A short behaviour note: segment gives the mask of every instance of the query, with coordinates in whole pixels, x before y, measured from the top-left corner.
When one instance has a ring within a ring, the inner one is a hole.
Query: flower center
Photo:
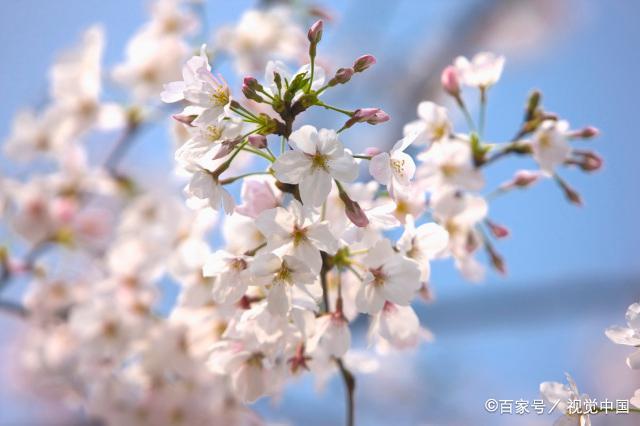
[[[372,274],[374,278],[373,283],[373,285],[377,286],[381,286],[385,283],[386,279],[386,275],[383,270],[382,266],[381,266],[377,268],[371,268],[370,271]]]
[[[212,125],[208,125],[206,129],[206,136],[208,141],[213,142],[219,140],[222,135],[222,129],[217,126]]]
[[[230,99],[229,94],[228,88],[224,85],[220,85],[216,87],[211,95],[211,99],[214,105],[220,106],[224,106],[228,104]]]
[[[294,246],[297,246],[307,238],[307,229],[305,228],[301,228],[296,225],[295,226],[293,231],[291,234],[291,238],[292,236]]]
[[[319,152],[315,152],[317,153],[311,157],[312,163],[312,169],[319,169],[326,170],[327,168],[327,162],[328,158],[324,155]]]
[[[245,270],[247,267],[247,263],[244,259],[238,258],[231,260],[230,265],[231,270],[240,271]]]
[[[292,272],[288,267],[285,262],[283,262],[280,268],[277,272],[275,278],[276,281],[286,283],[290,283],[292,276]]]
[[[451,177],[455,176],[458,172],[458,166],[453,164],[443,164],[440,168],[440,169],[442,173],[445,177]]]
[[[446,134],[448,130],[448,126],[445,124],[441,124],[436,126],[433,130],[433,139],[435,140],[439,140],[443,138]]]
[[[403,159],[391,159],[390,163],[394,174],[398,176],[403,177],[405,176],[405,169],[404,171],[405,160]]]
[[[549,135],[550,134],[544,133],[540,136],[539,141],[539,143],[542,148],[549,148],[551,145],[551,139]]]

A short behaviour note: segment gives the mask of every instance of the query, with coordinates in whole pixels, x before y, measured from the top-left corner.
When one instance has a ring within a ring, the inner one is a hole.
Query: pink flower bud
[[[193,122],[197,117],[197,115],[173,114],[175,115],[172,115],[172,118],[179,122],[188,126],[193,127]]]
[[[493,222],[489,220],[486,221],[486,222],[493,236],[498,239],[509,237],[510,233],[509,229],[502,225]]]
[[[533,184],[538,181],[541,176],[539,172],[526,170],[519,170],[510,181],[503,183],[500,187],[501,190],[507,190],[516,187],[524,188],[529,186]]]
[[[257,92],[262,86],[258,83],[256,79],[248,76],[244,78],[242,87],[242,91],[244,95],[247,99],[253,100],[259,103],[263,102],[262,98]]]
[[[365,155],[373,157],[381,153],[382,152],[379,148],[375,147],[367,147],[364,151]]]
[[[328,85],[332,87],[338,84],[344,84],[348,82],[354,74],[354,70],[351,68],[339,68],[336,72],[334,77],[329,81]]]
[[[267,140],[266,136],[259,134],[254,134],[249,136],[248,137],[248,143],[252,146],[258,149],[262,149],[266,147],[267,145]]]
[[[365,71],[367,69],[376,63],[376,60],[374,56],[366,54],[356,59],[353,65],[353,69],[356,73]]]
[[[578,206],[582,206],[583,202],[580,194],[562,179],[556,177],[556,180],[560,186],[564,193],[568,201]]]
[[[323,21],[321,20],[317,20],[311,27],[308,32],[308,39],[310,43],[315,45],[319,43],[321,41],[323,30]]]
[[[570,136],[578,138],[589,139],[595,137],[597,137],[600,133],[598,129],[592,126],[588,126],[576,132],[575,132]]]
[[[349,120],[345,123],[344,127],[347,128],[351,127],[354,123],[361,123],[365,122],[374,125],[388,121],[390,117],[387,113],[382,110],[378,108],[362,108],[355,111]]]
[[[451,95],[455,97],[459,96],[460,92],[460,87],[457,69],[451,65],[446,67],[443,71],[441,75],[441,83],[444,90]]]
[[[601,156],[594,152],[590,152],[583,153],[583,160],[581,166],[582,170],[590,172],[600,170],[603,164],[603,160]]]
[[[357,202],[351,199],[347,193],[340,189],[339,196],[345,206],[345,211],[346,215],[352,223],[359,227],[365,227],[369,224],[369,220],[365,213]]]

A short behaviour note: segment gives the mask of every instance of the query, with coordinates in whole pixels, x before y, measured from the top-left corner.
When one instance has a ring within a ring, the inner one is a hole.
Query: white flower
[[[563,164],[570,154],[571,150],[567,135],[569,128],[569,124],[565,121],[545,120],[536,131],[532,137],[531,146],[533,153],[533,157],[539,165],[542,170],[549,175],[553,174],[556,167]]]
[[[217,211],[220,209],[221,204],[226,214],[232,214],[234,210],[235,204],[234,200],[230,193],[221,185],[211,172],[198,166],[191,166],[188,170],[193,172],[190,181],[185,189],[185,193],[200,207],[208,206]]]
[[[416,262],[396,253],[387,239],[382,239],[368,252],[363,261],[367,269],[362,285],[357,296],[357,305],[359,310],[366,313],[373,314],[381,310],[386,301],[405,306],[408,305],[420,286],[420,271]]]
[[[637,408],[640,408],[640,389],[639,389],[635,391],[633,396],[634,397],[630,398],[630,403]]]
[[[231,384],[234,391],[238,398],[245,403],[249,403],[256,400],[267,392],[269,385],[269,369],[265,364],[265,356],[261,352],[249,350],[243,346],[242,342],[230,341],[220,341],[213,345],[211,351],[211,355],[207,364],[212,371],[219,374],[227,374],[231,376]]]
[[[320,273],[322,262],[320,250],[332,255],[338,250],[338,240],[331,234],[327,221],[315,222],[310,211],[294,199],[290,205],[288,210],[281,207],[264,211],[255,221],[256,225],[262,234],[266,236],[268,243],[267,249],[271,251],[281,248],[282,253],[292,255],[305,263],[315,273]]]
[[[316,330],[312,339],[310,339],[308,346],[308,350],[311,354],[320,346],[324,354],[338,358],[343,357],[347,352],[351,344],[351,336],[348,322],[342,314],[338,313],[333,313],[318,317],[316,320]]]
[[[397,191],[404,192],[409,185],[416,171],[416,167],[412,157],[405,153],[404,151],[413,141],[415,135],[412,135],[397,142],[392,148],[389,153],[384,152],[376,155],[371,160],[369,166],[370,174],[381,184],[386,185],[391,196],[395,197]]]
[[[195,127],[189,127],[189,131],[192,137],[176,150],[175,155],[176,160],[182,164],[196,163],[205,157],[215,158],[220,149],[226,149],[222,145],[222,141],[231,141],[239,137],[242,132],[243,124],[240,120],[221,115],[211,122],[194,122]]]
[[[630,305],[626,313],[627,327],[614,326],[607,329],[605,333],[610,340],[617,344],[632,346],[637,348],[640,347],[640,303],[635,303]],[[637,349],[634,353],[627,358],[627,365],[633,369],[640,369],[640,349]]]
[[[564,412],[564,416],[558,419],[554,422],[554,426],[590,426],[591,422],[588,414],[581,414],[569,406],[575,404],[576,408],[580,408],[584,409],[586,400],[590,398],[585,394],[580,394],[574,381],[570,375],[565,374],[569,385],[565,385],[557,382],[544,382],[540,384],[540,392],[546,400],[560,411]],[[571,403],[576,400],[578,403]],[[581,407],[576,407],[579,403]]]
[[[468,86],[485,89],[495,84],[500,79],[503,69],[505,60],[504,56],[498,56],[490,52],[482,52],[477,54],[473,57],[471,63],[467,58],[460,56],[453,62],[458,72],[461,82]]]
[[[485,218],[488,212],[488,204],[482,197],[453,190],[443,192],[434,194],[432,204],[434,219],[446,229],[449,235],[449,251],[456,261],[456,265],[467,279],[474,282],[481,281],[484,276],[484,267],[474,259],[472,255],[480,246],[481,239],[474,227]]]
[[[368,338],[371,343],[377,342],[381,340],[398,349],[403,349],[413,347],[419,343],[420,339],[423,334],[420,325],[419,319],[411,306],[400,306],[389,302],[385,302],[383,309],[374,315],[368,333]]]
[[[224,304],[237,302],[245,293],[250,283],[250,273],[248,267],[248,257],[241,255],[234,255],[223,250],[218,250],[207,258],[202,268],[203,277],[214,277],[215,281],[212,289],[213,299],[218,303]]]
[[[420,267],[421,273],[421,282],[428,282],[430,271],[429,261],[441,255],[444,250],[448,247],[449,241],[449,234],[443,227],[435,223],[425,223],[416,228],[412,214],[407,216],[405,227],[405,231],[397,242],[397,247],[405,256],[416,261]]]
[[[341,182],[351,182],[357,177],[358,169],[353,158],[344,148],[338,139],[337,133],[332,130],[323,129],[319,131],[313,126],[305,125],[290,135],[289,142],[294,149],[286,152],[277,159],[273,166],[276,178],[282,182],[299,185],[300,196],[304,204],[315,207],[321,206],[331,191],[333,178]]]
[[[292,287],[295,286],[304,292],[308,292],[306,286],[312,285],[315,281],[316,277],[309,268],[301,261],[294,257],[286,255],[281,258],[273,254],[267,253],[256,257],[250,266],[255,285],[262,285],[268,288],[267,303],[267,307],[270,313],[274,315],[285,315],[290,310],[292,295]]]
[[[280,7],[276,7],[265,10],[251,9],[244,13],[235,27],[222,27],[216,35],[217,46],[229,53],[233,58],[236,71],[240,74],[246,74],[262,69],[269,59],[276,57],[282,59],[294,59],[303,55],[307,46],[304,34],[296,24],[290,8]]]
[[[22,110],[16,114],[12,127],[12,132],[9,138],[5,142],[3,148],[7,156],[22,161],[26,161],[34,159],[37,154],[41,154],[54,156],[61,155],[68,143],[69,131],[69,127],[65,125],[66,121],[62,119],[60,109],[50,108],[38,115],[33,110]]]
[[[186,98],[185,93],[188,89],[191,93],[200,89],[204,83],[200,76],[202,72],[210,72],[211,68],[208,61],[208,57],[206,51],[206,45],[202,45],[200,55],[191,57],[182,67],[182,80],[164,84],[161,94],[162,102],[171,103],[182,101]]]
[[[163,90],[163,85],[167,82],[175,80],[180,77],[180,67],[188,51],[188,47],[182,39],[174,35],[159,35],[149,31],[141,31],[127,43],[125,61],[116,65],[113,69],[112,76],[116,82],[131,90],[135,99],[142,102],[155,101]]]
[[[417,108],[417,114],[419,119],[409,123],[404,126],[403,133],[405,137],[415,135],[415,144],[426,145],[443,140],[447,140],[452,130],[451,122],[449,121],[446,108],[429,101],[424,101],[419,104]]]
[[[424,188],[434,192],[440,190],[451,188],[463,189],[475,191],[481,189],[484,185],[484,178],[480,171],[474,166],[471,147],[469,141],[458,139],[451,139],[445,142],[435,144],[417,157],[422,163],[418,168],[418,179]]]

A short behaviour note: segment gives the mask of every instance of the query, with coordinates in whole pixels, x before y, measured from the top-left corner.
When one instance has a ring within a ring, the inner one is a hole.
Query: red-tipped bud
[[[457,69],[451,65],[446,67],[443,71],[441,75],[441,83],[444,90],[452,96],[458,97],[460,93],[460,86],[458,74]]]
[[[360,57],[356,59],[353,65],[353,70],[357,73],[362,72],[366,70],[376,63],[376,60],[374,56],[368,54]]]
[[[321,41],[323,30],[323,22],[322,20],[318,20],[311,26],[308,32],[308,39],[311,44],[316,45]]]
[[[582,170],[589,172],[600,170],[603,164],[603,160],[601,156],[594,152],[587,152],[583,154],[583,159],[580,166],[581,166]]]
[[[599,136],[600,133],[598,129],[592,126],[588,126],[584,128],[583,129],[572,132],[570,136],[574,138],[588,139]]]
[[[262,87],[255,78],[248,76],[243,79],[242,91],[244,95],[247,99],[253,100],[261,104],[264,101],[261,96],[257,93]]]
[[[508,190],[514,187],[524,188],[529,186],[535,183],[540,179],[541,175],[539,172],[524,170],[519,170],[510,181],[503,183],[500,187],[501,190]]]
[[[500,239],[508,237],[510,234],[510,232],[508,228],[502,225],[493,222],[487,219],[486,223],[491,233],[495,238]]]
[[[583,202],[581,197],[579,193],[565,182],[562,178],[556,178],[556,180],[562,189],[567,200],[573,204],[578,206],[582,206]]]
[[[370,223],[365,213],[357,202],[351,199],[347,193],[343,190],[339,188],[339,197],[343,202],[345,206],[345,213],[352,223],[359,227],[365,227]]]
[[[193,127],[193,121],[199,116],[195,115],[175,114],[173,116],[172,114],[172,118],[179,122],[188,126]]]
[[[491,245],[486,245],[492,267],[499,273],[506,276],[507,272],[506,264],[503,258]]]
[[[249,136],[248,137],[248,143],[255,148],[260,149],[267,147],[267,140],[266,136],[259,134],[254,134]]]
[[[361,123],[365,122],[374,125],[388,121],[390,117],[387,113],[382,110],[378,108],[362,108],[355,111],[349,120],[345,123],[344,128],[348,128],[357,123]]]
[[[333,78],[329,81],[328,86],[332,87],[338,84],[344,84],[349,82],[355,71],[351,68],[339,68],[336,72]]]

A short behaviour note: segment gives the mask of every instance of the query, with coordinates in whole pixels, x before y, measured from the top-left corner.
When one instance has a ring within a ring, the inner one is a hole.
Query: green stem
[[[461,111],[462,111],[467,123],[467,124],[471,131],[475,131],[476,127],[474,122],[462,98],[459,95],[455,97],[456,102]]]
[[[346,115],[350,117],[352,116],[354,112],[343,109],[326,104],[322,102],[318,102],[317,105],[333,111],[339,112]]]
[[[267,171],[264,171],[260,172],[250,172],[246,173],[236,176],[224,179],[219,182],[222,185],[224,185],[232,183],[240,179],[242,179],[246,177],[258,175],[270,175],[271,173]]]
[[[480,89],[480,99],[479,122],[479,130],[478,132],[481,140],[484,138],[485,121],[487,104],[487,92],[486,88],[482,87]]]
[[[363,159],[368,160],[370,160],[374,157],[370,156],[357,154],[352,155],[353,158]]]

